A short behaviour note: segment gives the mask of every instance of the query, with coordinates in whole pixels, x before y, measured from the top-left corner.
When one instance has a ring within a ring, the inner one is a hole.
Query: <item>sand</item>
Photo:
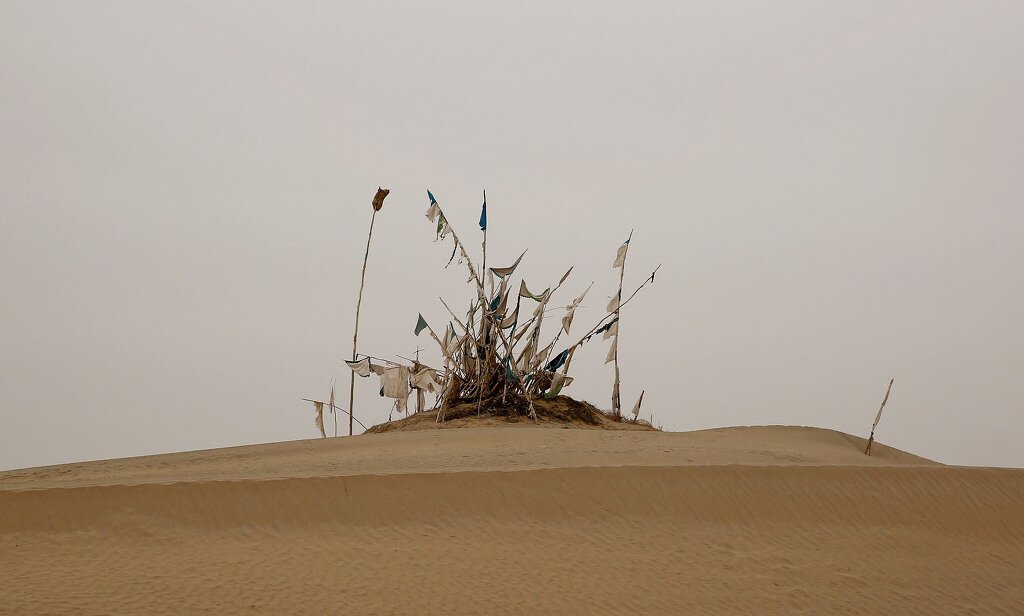
[[[1024,614],[1024,470],[948,467],[877,443],[872,457],[863,456],[864,440],[829,430],[791,427],[741,427],[686,433],[587,430],[515,426],[392,433],[262,445],[0,472],[0,614],[228,614],[417,613],[720,614]]]

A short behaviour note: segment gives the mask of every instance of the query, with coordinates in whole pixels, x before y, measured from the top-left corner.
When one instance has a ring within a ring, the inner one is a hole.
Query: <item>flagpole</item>
[[[483,202],[481,220],[481,225],[483,234],[482,249],[482,256],[481,279],[485,278],[486,272],[486,257],[487,235],[486,206],[486,190],[483,190]],[[493,286],[490,291],[493,292]]]
[[[372,203],[373,211],[371,218],[363,264],[355,314],[355,320],[352,353],[352,361],[357,361],[357,343],[361,302],[365,283],[365,279],[369,250],[376,213],[382,207],[384,199],[390,191],[379,187]],[[354,394],[355,372],[352,371],[350,377],[349,431],[349,436],[353,436],[354,404]]]
[[[630,253],[630,239],[633,239],[633,229],[630,229],[630,236],[626,238],[626,251],[623,255],[623,265],[618,272],[618,300],[615,305],[615,347],[615,384],[611,391],[611,409],[617,418],[623,416],[623,407],[620,376],[620,372],[618,372],[618,335],[622,334],[623,324],[623,320],[621,314],[623,307],[623,283],[626,279],[626,258]]]
[[[482,403],[482,399],[485,374],[489,366],[490,346],[487,341],[488,335],[488,326],[486,318],[486,314],[490,307],[490,295],[487,295],[487,301],[482,308],[483,312],[481,320],[481,334],[485,342],[484,358],[477,358],[484,360],[479,362],[478,387],[477,415],[480,415]],[[483,235],[482,244],[482,256],[481,279],[486,281],[486,257],[487,235],[486,202],[486,191],[484,188],[483,193],[483,203],[480,224]],[[493,295],[493,283],[488,293]],[[479,346],[477,346],[477,352],[479,356]]]

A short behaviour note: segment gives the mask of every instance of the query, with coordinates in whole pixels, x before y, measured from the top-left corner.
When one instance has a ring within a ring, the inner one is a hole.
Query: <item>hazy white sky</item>
[[[430,341],[411,334],[419,311],[434,325],[446,321],[438,294],[467,305],[463,269],[443,269],[451,246],[432,243],[425,189],[435,192],[462,236],[474,237],[482,187],[489,191],[489,262],[504,266],[529,247],[519,273],[541,290],[573,263],[577,267],[560,304],[597,281],[574,327],[594,322],[617,283],[610,261],[631,227],[636,229],[626,279],[633,286],[663,261],[656,284],[622,312],[623,405],[646,389],[645,411],[671,431],[740,424],[810,424],[865,435],[890,376],[896,380],[878,440],[948,463],[1023,466],[1024,214],[1024,2],[484,3],[2,2],[0,14],[0,469],[315,436],[311,410],[298,398],[324,396],[335,374],[345,392],[355,294],[373,193],[379,184],[392,188],[374,233],[360,340],[367,354],[408,355]],[[606,344],[594,343],[574,363],[577,380],[567,392],[608,408],[612,369],[602,364]],[[357,414],[367,423],[386,419],[388,406],[368,380],[357,388]]]

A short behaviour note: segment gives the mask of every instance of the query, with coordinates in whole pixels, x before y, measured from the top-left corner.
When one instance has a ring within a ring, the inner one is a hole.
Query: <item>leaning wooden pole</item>
[[[869,438],[866,445],[865,454],[871,456],[871,448],[873,443],[875,430],[880,420],[885,405],[890,394],[894,379],[891,379],[884,397],[872,426]]]
[[[365,283],[365,279],[369,250],[376,213],[381,209],[385,198],[390,191],[379,187],[372,201],[373,212],[371,218],[363,264],[355,314],[352,354],[352,361],[357,361],[357,343],[361,302]],[[349,429],[349,436],[353,436],[354,404],[354,394],[355,372],[352,371],[350,377]]]

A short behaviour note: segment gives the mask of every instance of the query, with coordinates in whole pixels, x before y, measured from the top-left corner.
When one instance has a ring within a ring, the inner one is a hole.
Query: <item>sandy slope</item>
[[[1024,471],[946,467],[884,446],[864,457],[862,440],[832,431],[790,427],[736,428],[686,433],[614,432],[568,429],[499,427],[373,435],[348,439],[305,441],[0,472],[0,613],[540,613],[949,613],[1024,613]]]

